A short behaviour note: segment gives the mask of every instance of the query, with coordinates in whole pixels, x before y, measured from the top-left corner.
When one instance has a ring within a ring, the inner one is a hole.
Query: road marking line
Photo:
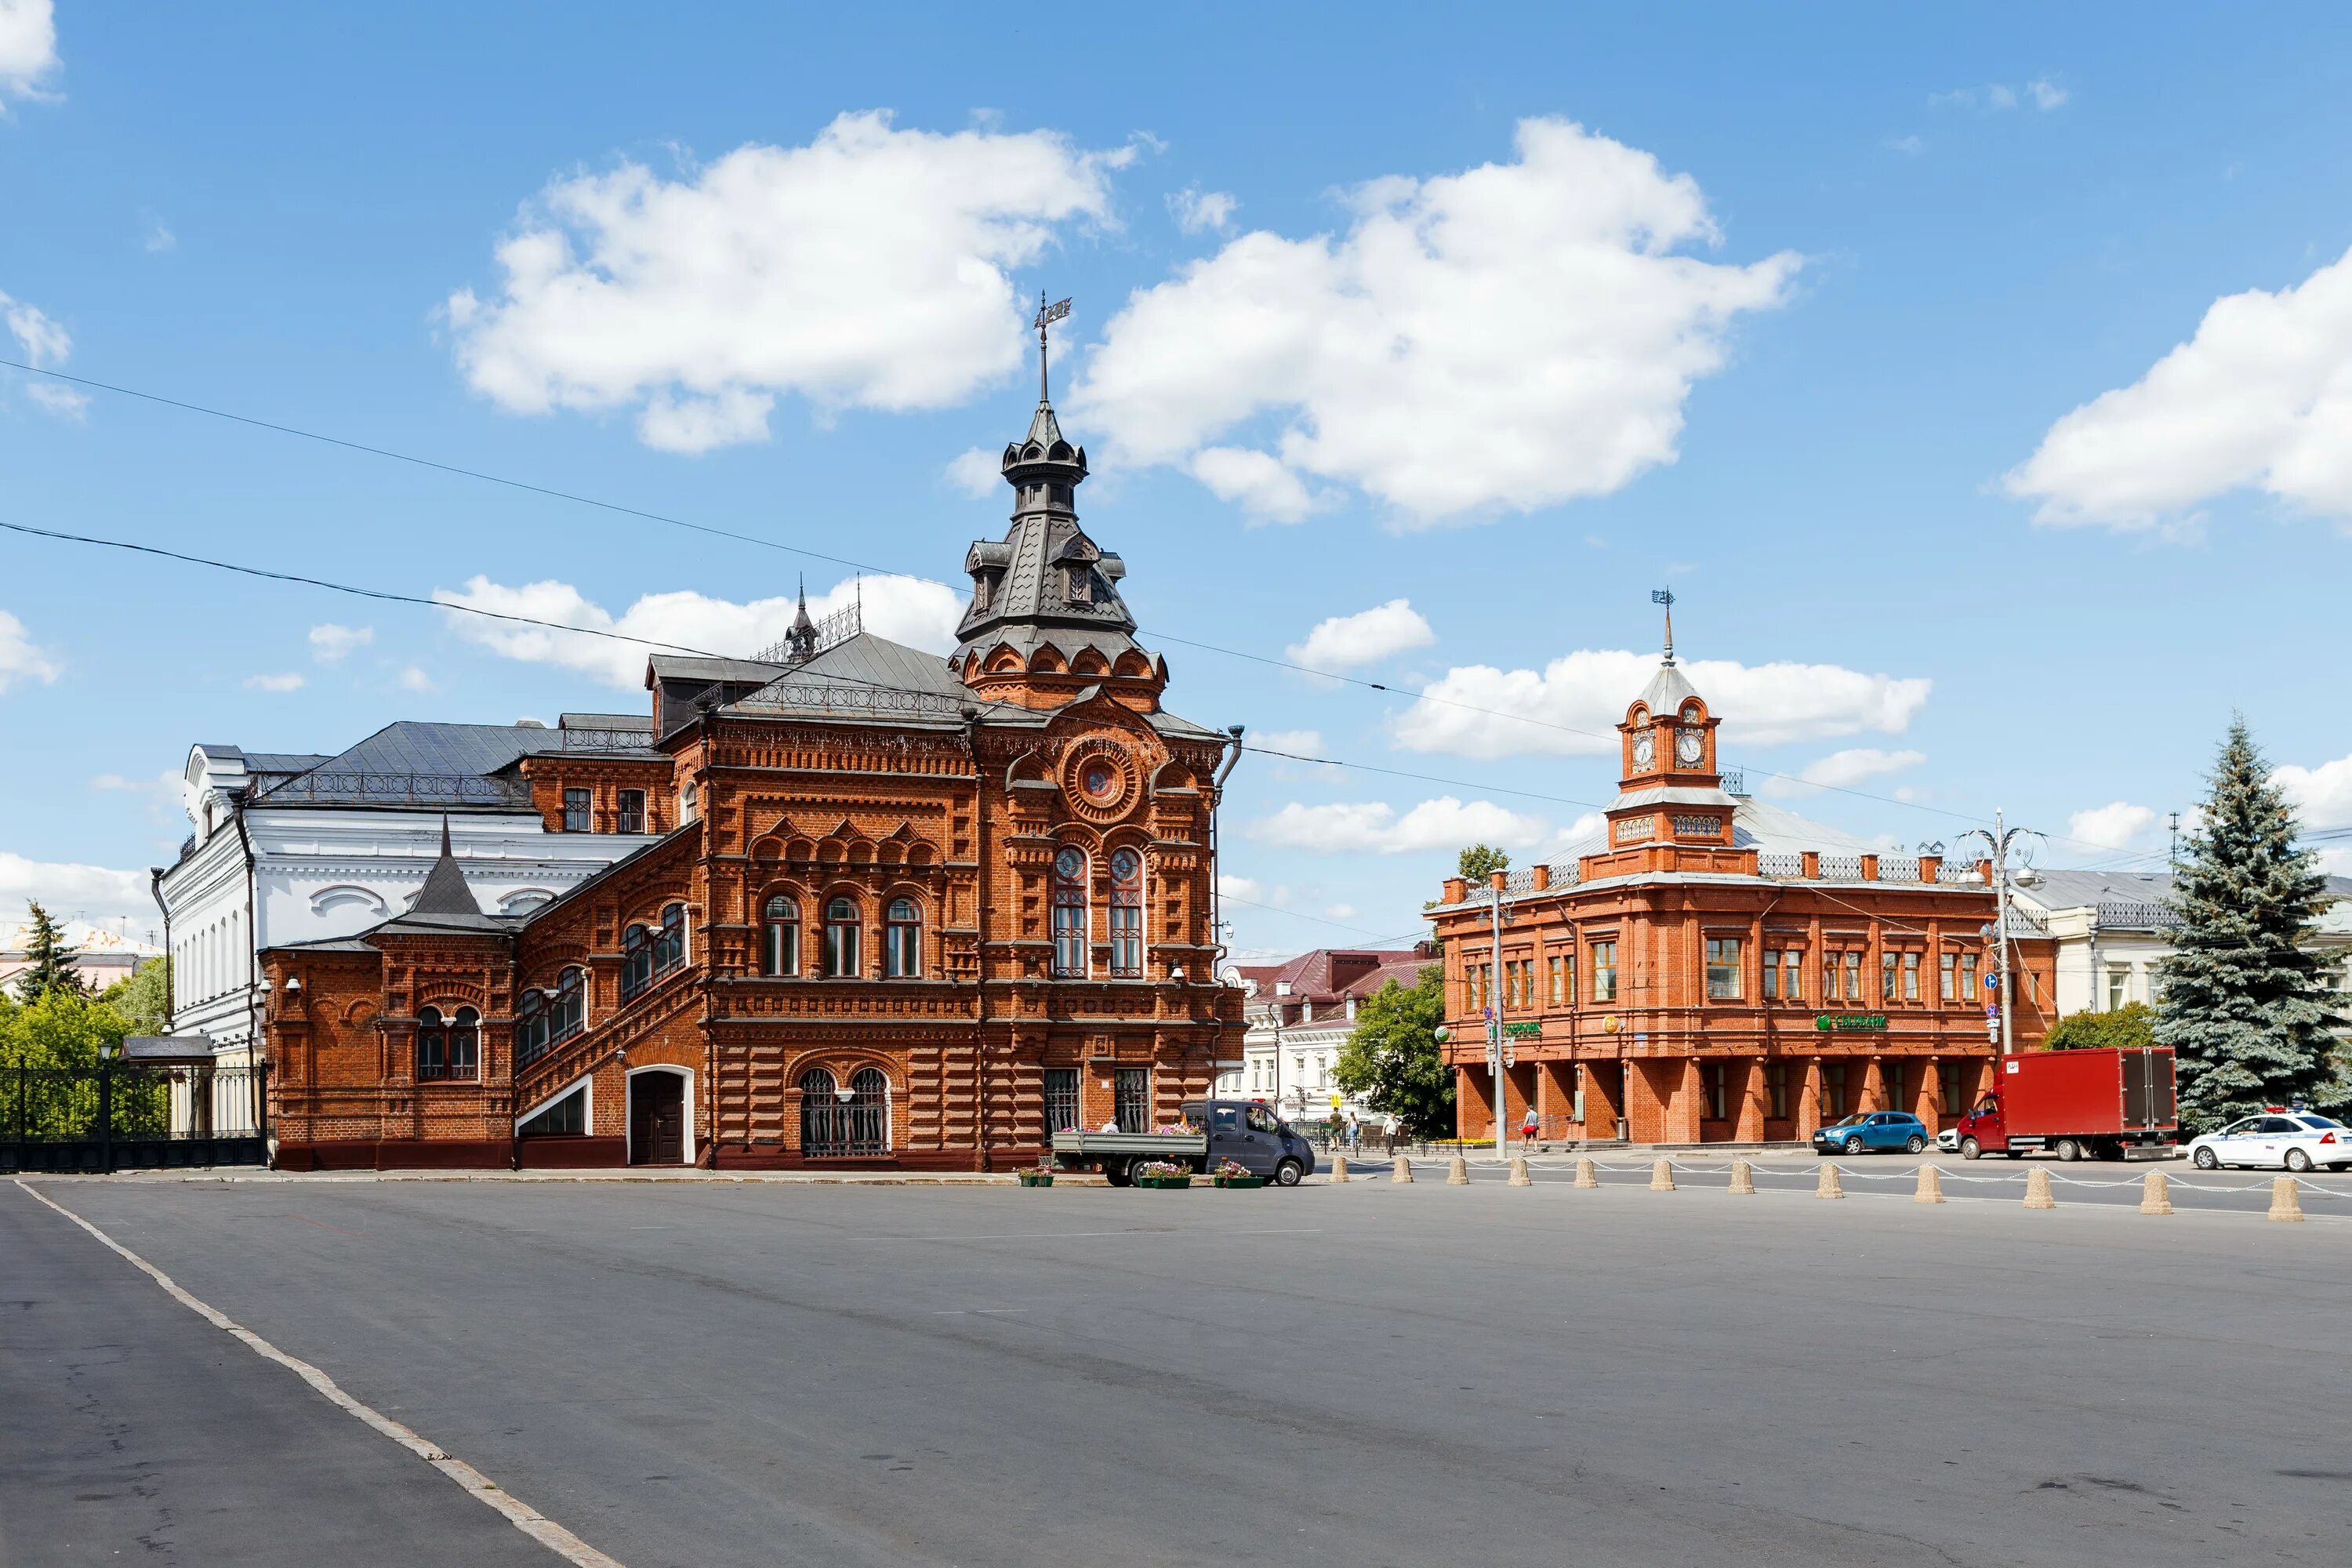
[[[261,1356],[289,1368],[331,1402],[426,1462],[475,1499],[500,1513],[519,1530],[579,1568],[625,1568],[623,1564],[504,1490],[477,1469],[349,1394],[319,1368],[289,1355],[178,1286],[171,1278],[92,1224],[19,1179],[14,1184],[35,1199],[72,1222],[157,1282],[167,1294]]]
[[[1003,1233],[996,1234],[938,1236],[870,1236],[844,1237],[843,1241],[856,1243],[886,1242],[937,1243],[1029,1239],[1083,1239],[1124,1237],[1144,1237],[1161,1238],[1172,1236],[1203,1236],[1217,1237],[1309,1234],[1317,1233],[1320,1227],[1255,1230],[1227,1230],[1201,1227],[1139,1227],[1102,1232]]]

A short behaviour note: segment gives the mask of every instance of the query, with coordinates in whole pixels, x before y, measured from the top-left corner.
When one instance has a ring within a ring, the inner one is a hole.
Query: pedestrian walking
[[[1398,1117],[1392,1112],[1385,1113],[1383,1123],[1383,1131],[1385,1142],[1385,1152],[1391,1156],[1394,1154],[1401,1126]]]
[[[1346,1114],[1346,1131],[1347,1148],[1351,1154],[1360,1152],[1360,1124],[1356,1112],[1351,1107]]]
[[[1521,1131],[1523,1145],[1532,1147],[1537,1142],[1540,1130],[1539,1119],[1534,1107],[1530,1105],[1524,1116]]]

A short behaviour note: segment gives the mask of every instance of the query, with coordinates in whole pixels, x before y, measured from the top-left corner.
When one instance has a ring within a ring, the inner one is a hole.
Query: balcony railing
[[[523,781],[469,774],[357,772],[353,773],[313,773],[289,779],[257,796],[256,804],[342,804],[381,805],[475,805],[527,809],[533,804],[530,785]]]

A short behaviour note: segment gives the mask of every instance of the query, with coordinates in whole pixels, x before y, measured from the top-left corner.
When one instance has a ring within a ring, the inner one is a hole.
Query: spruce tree
[[[24,1001],[33,1003],[54,991],[65,991],[82,995],[86,988],[75,963],[79,954],[66,941],[60,925],[36,901],[29,906],[31,936],[26,948],[27,965],[17,976],[18,994]]]
[[[2310,939],[2326,886],[2311,852],[2296,848],[2297,823],[2284,794],[2268,782],[2266,766],[2242,717],[2234,719],[2210,778],[2211,795],[2174,871],[2171,901],[2182,922],[2160,972],[2165,992],[2154,1038],[2177,1052],[2181,1121],[2195,1131],[2210,1130],[2270,1104],[2332,1102],[2339,1088],[2329,1060],[2334,1043],[2329,1026],[2341,1002]]]

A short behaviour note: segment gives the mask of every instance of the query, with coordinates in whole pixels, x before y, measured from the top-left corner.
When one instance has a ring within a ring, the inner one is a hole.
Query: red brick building
[[[1072,498],[1087,468],[1043,401],[1027,435],[1003,454],[1016,506],[1009,533],[969,550],[973,595],[948,658],[861,632],[831,642],[803,615],[784,645],[754,661],[655,657],[648,665],[653,758],[553,752],[518,763],[552,832],[611,830],[615,813],[643,812],[659,838],[551,902],[518,915],[484,914],[447,847],[411,909],[352,938],[267,950],[268,1043],[279,1163],[287,1167],[656,1163],[985,1169],[1036,1158],[1058,1125],[1165,1121],[1241,1057],[1240,998],[1214,977],[1212,814],[1238,742],[1165,710],[1166,662],[1142,649],[1117,586],[1125,566],[1079,529]]]
[[[1495,876],[1490,889],[1449,879],[1431,918],[1446,956],[1450,1062],[1455,1067],[1460,1135],[1493,1137],[1497,1090],[1486,1059],[1485,1008],[1498,1005],[1512,1058],[1500,1089],[1503,1123],[1516,1136],[1531,1104],[1548,1138],[1626,1137],[1642,1143],[1805,1139],[1822,1123],[1860,1110],[1908,1110],[1934,1128],[1948,1125],[1990,1085],[1985,978],[1993,973],[1990,867],[1875,852],[1861,840],[1727,787],[1715,760],[1717,718],[1669,653],[1621,725],[1622,789],[1599,836],[1556,863]],[[2014,1046],[2036,1044],[2055,1016],[2052,942],[2011,910]],[[1504,914],[1498,962],[1492,924],[1497,898]]]

